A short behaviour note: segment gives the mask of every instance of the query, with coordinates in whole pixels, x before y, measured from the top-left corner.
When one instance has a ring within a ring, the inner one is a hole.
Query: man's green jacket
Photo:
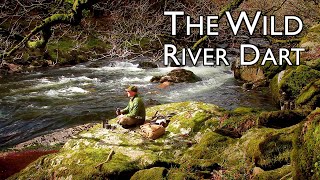
[[[130,98],[130,100],[127,107],[124,109],[120,111],[128,117],[139,119],[141,119],[145,120],[146,113],[144,104],[142,98],[137,95],[133,96],[135,97]]]

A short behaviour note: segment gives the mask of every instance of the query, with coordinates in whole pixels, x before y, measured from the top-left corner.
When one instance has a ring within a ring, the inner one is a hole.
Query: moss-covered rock
[[[315,109],[315,108],[320,106],[320,80],[316,80],[310,83],[305,87],[303,89],[299,95],[296,101],[296,105],[301,108],[308,109]]]
[[[257,119],[259,112],[260,111],[252,108],[242,107],[238,107],[240,108],[237,108],[232,111],[226,112],[224,116],[220,119],[218,128],[214,131],[216,132],[229,137],[238,138],[242,136],[246,131],[257,125]]]
[[[139,171],[134,174],[130,179],[131,180],[161,180],[165,178],[168,171],[166,168],[162,167],[153,167],[153,168],[142,170]]]
[[[268,171],[264,171],[260,173],[253,177],[253,179],[262,180],[279,179],[291,179],[292,177],[292,167],[290,165],[286,165],[282,167],[277,169]]]
[[[282,71],[273,78],[270,84],[271,93],[274,101],[281,106],[285,106],[285,102],[291,107],[287,109],[293,109],[299,107],[307,108],[310,109],[314,109],[319,103],[319,95],[317,82],[320,78],[320,71],[311,68],[311,67],[303,65],[299,65],[296,69],[291,68],[284,71]]]
[[[288,99],[295,99],[300,93],[303,88],[304,87],[311,82],[320,78],[320,71],[315,70],[307,66],[301,65],[297,67],[297,69],[289,71],[287,72],[289,73],[285,74],[280,83],[280,87],[281,91],[285,93]]]
[[[92,178],[130,178],[137,170],[148,168],[159,165],[171,167],[178,162],[178,160],[189,147],[196,143],[195,136],[201,137],[208,127],[205,125],[205,121],[214,118],[218,118],[222,114],[223,110],[214,105],[194,102],[184,102],[182,103],[175,103],[156,106],[147,109],[147,119],[149,119],[154,115],[156,111],[164,115],[175,114],[167,128],[167,133],[160,138],[154,141],[148,140],[139,134],[139,129],[132,130],[124,129],[118,126],[113,130],[103,129],[100,124],[88,130],[69,140],[61,149],[59,153],[46,156],[41,158],[30,165],[19,173],[12,177],[12,179],[40,179],[63,178],[85,179]],[[109,121],[114,124],[116,119]]]
[[[197,102],[180,102],[155,106],[147,109],[147,119],[149,119],[157,112],[165,116],[172,115],[171,121],[166,129],[165,135],[155,140],[148,140],[139,135],[139,129],[124,129],[118,126],[114,130],[102,129],[101,125],[97,125],[68,141],[58,153],[42,157],[14,176],[10,179],[52,179],[56,178],[89,179],[146,179],[150,178],[161,179],[208,179],[218,177],[224,179],[247,179],[252,178],[254,169],[260,168],[261,172],[255,174],[254,178],[261,179],[269,179],[274,172],[276,177],[291,177],[292,167],[298,168],[291,163],[301,164],[290,157],[293,147],[293,139],[300,126],[296,125],[279,129],[251,126],[246,129],[238,139],[217,132],[227,113],[229,117],[239,117],[239,119],[229,119],[229,124],[240,122],[245,124],[248,120],[251,124],[253,120],[247,117],[252,115],[255,123],[260,112],[250,108],[238,108],[232,111],[226,111],[214,105]],[[319,157],[313,150],[308,159],[313,158],[313,171],[318,167]],[[311,148],[315,148],[318,144],[317,140],[307,140],[308,154]],[[313,132],[318,133],[318,123],[314,122]],[[308,131],[304,136],[309,138],[315,134]],[[114,125],[116,118],[109,122]],[[309,162],[300,159],[304,163]]]
[[[306,122],[299,127],[296,131],[294,139],[294,150],[292,154],[293,165],[294,169],[293,174],[294,179],[320,179],[320,124],[319,126],[320,120],[320,108],[316,108],[306,119]]]
[[[305,110],[283,110],[285,111],[280,111],[262,112],[259,116],[258,121],[258,125],[263,126],[274,128],[283,128],[291,126],[299,123],[307,117],[310,112],[311,111]]]

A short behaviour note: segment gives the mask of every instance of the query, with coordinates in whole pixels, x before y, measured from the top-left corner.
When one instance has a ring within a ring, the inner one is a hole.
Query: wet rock
[[[158,68],[158,65],[156,63],[149,61],[142,61],[144,62],[139,62],[138,68],[147,69]]]
[[[94,126],[96,124],[90,123],[88,124],[86,124],[73,127],[72,128],[62,129],[55,130],[55,131],[49,134],[43,135],[30,140],[24,142],[17,145],[12,148],[15,150],[19,150],[34,146],[39,147],[47,147],[63,144],[69,140],[70,138],[71,137],[76,135],[81,132],[90,128]]]
[[[262,68],[263,67],[255,66],[241,66],[240,63],[240,58],[237,58],[235,62],[232,63],[232,69],[234,73],[234,77],[237,79],[243,80],[247,82],[256,82],[261,81],[266,79],[266,77]],[[247,55],[250,56],[252,55]]]
[[[0,68],[4,71],[10,74],[14,73],[21,72],[22,68],[20,65],[12,64],[13,63],[8,63],[4,61],[4,63],[3,61]]]
[[[180,83],[182,82],[195,83],[193,82],[201,81],[201,78],[197,76],[191,71],[183,69],[174,69],[166,75],[164,76],[156,76],[154,77],[149,81],[154,82],[161,82],[159,83],[168,82]]]

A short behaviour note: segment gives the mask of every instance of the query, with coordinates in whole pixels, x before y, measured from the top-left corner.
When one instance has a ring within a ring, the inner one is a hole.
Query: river
[[[232,72],[229,67],[222,66],[218,67],[188,67],[184,68],[192,71],[203,79],[199,82],[187,84],[187,83],[176,84],[165,89],[158,89],[156,84],[148,82],[152,76],[159,75],[163,75],[174,69],[173,67],[150,69],[142,69],[137,67],[138,65],[123,61],[105,61],[90,62],[70,67],[58,68],[53,68],[37,72],[33,72],[9,76],[0,79],[0,148],[9,147],[19,143],[41,135],[49,133],[56,129],[69,127],[90,122],[100,122],[102,119],[115,117],[114,110],[118,107],[125,107],[128,101],[124,89],[129,85],[137,85],[141,94],[145,100],[152,99],[164,103],[184,101],[201,101],[218,105],[226,109],[232,109],[241,106],[260,108],[270,110],[275,109],[269,96],[261,91],[246,91],[241,89],[240,84],[233,77]]]

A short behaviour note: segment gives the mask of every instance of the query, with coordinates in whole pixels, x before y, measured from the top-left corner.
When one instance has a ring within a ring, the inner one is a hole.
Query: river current
[[[152,99],[164,103],[186,101],[200,101],[208,103],[212,103],[229,110],[240,106],[260,108],[269,110],[275,109],[270,97],[267,94],[260,91],[246,91],[241,89],[240,85],[233,77],[232,72],[229,67],[222,66],[218,67],[185,67],[185,69],[191,70],[203,80],[196,83],[187,83],[175,84],[165,89],[156,88],[158,84],[149,82],[153,75],[163,75],[174,69],[173,67],[150,69],[144,69],[138,68],[138,65],[124,61],[100,61],[98,62],[91,62],[84,64],[56,69],[49,69],[45,71],[28,73],[10,76],[0,79],[0,148],[9,147],[19,143],[41,135],[49,133],[56,129],[70,127],[81,124],[92,122],[99,122],[103,119],[116,117],[114,112],[117,107],[123,108],[127,105],[128,99],[124,90],[129,85],[136,85],[145,101]]]

